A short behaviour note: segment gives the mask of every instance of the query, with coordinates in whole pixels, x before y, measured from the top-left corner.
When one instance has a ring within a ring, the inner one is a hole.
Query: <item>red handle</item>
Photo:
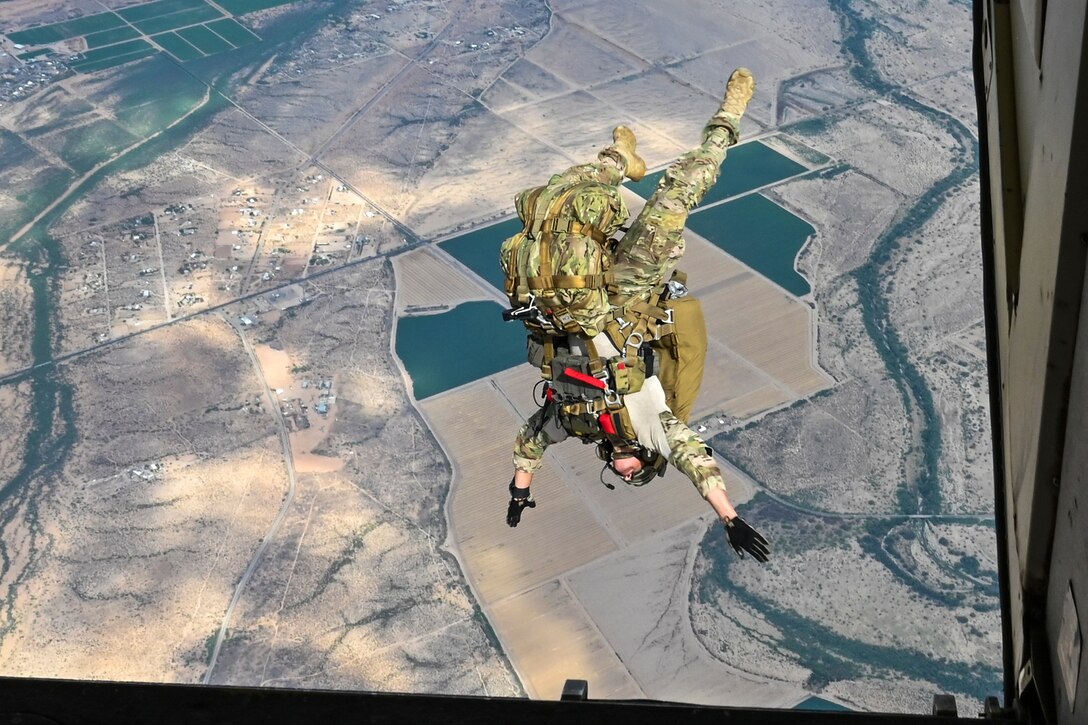
[[[607,384],[603,381],[590,375],[586,374],[574,369],[568,367],[564,370],[564,374],[571,378],[603,390],[607,388]]]

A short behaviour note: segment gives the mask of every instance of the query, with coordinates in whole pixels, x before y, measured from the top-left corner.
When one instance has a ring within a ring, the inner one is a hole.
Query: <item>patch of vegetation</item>
[[[354,534],[350,542],[341,551],[337,559],[332,562],[323,574],[313,592],[298,601],[288,605],[286,609],[291,610],[305,605],[313,601],[323,594],[332,583],[336,581],[339,574],[344,568],[353,563],[358,552],[362,549],[369,534],[383,524],[383,520],[379,519],[370,522]]]
[[[122,149],[133,144],[138,138],[108,119],[101,119],[86,125],[74,128],[61,135],[60,147],[57,152],[64,161],[78,173],[84,173],[100,163],[108,159]]]
[[[0,216],[0,246],[8,243],[12,235],[16,233],[65,191],[74,178],[71,170],[51,165],[40,171],[29,184],[16,194],[15,199],[21,204],[21,208],[11,215]],[[18,244],[13,247],[13,251],[25,250],[27,246]]]
[[[1000,669],[981,664],[971,665],[942,658],[935,658],[911,649],[866,643],[852,639],[793,611],[778,608],[777,604],[734,584],[730,576],[730,568],[737,559],[716,527],[712,526],[700,545],[700,554],[706,568],[692,594],[696,601],[707,606],[716,607],[718,592],[725,591],[756,612],[781,633],[780,648],[794,656],[799,664],[812,671],[807,687],[819,689],[834,681],[854,679],[865,676],[886,677],[890,671],[894,676],[933,682],[942,691],[962,693],[981,699],[1002,689]],[[760,521],[766,521],[771,508],[763,500],[759,506]]]

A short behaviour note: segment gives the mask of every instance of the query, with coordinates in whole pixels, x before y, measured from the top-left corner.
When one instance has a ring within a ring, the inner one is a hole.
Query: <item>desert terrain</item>
[[[180,58],[153,26],[194,39],[214,31],[204,16],[127,23],[149,48],[103,68],[95,16],[155,15],[140,2],[11,1],[0,23],[0,309],[7,332],[0,347],[0,583],[0,672],[5,674],[556,698],[565,677],[588,677],[591,696],[791,707],[814,693],[856,709],[924,712],[934,691],[955,693],[966,713],[998,683],[1000,650],[977,223],[978,189],[968,7],[962,3],[688,1],[672,13],[651,2],[300,1],[252,11],[236,2],[230,16],[258,40]],[[711,441],[742,514],[773,540],[769,566],[734,559],[707,507],[676,472],[646,488],[604,489],[591,451],[571,444],[552,453],[535,489],[541,503],[516,530],[503,523],[510,440],[533,408],[534,369],[519,364],[424,398],[396,351],[401,321],[504,296],[435,243],[510,218],[512,194],[596,153],[618,122],[634,127],[650,169],[659,169],[696,142],[733,66],[750,66],[759,82],[742,131],[804,166],[800,174],[756,191],[815,229],[794,263],[812,289],[799,297],[695,233],[685,261],[711,321],[712,354],[693,426]],[[58,22],[76,31],[26,31]]]

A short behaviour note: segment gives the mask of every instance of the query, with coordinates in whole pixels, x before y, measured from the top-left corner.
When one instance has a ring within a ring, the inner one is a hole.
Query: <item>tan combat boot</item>
[[[708,124],[708,131],[715,127],[725,127],[732,133],[732,144],[736,143],[739,138],[740,121],[754,93],[755,85],[754,77],[749,69],[741,67],[733,71],[727,83],[726,92],[720,107]]]
[[[734,116],[738,119],[743,116],[754,93],[755,81],[751,71],[743,67],[735,70],[731,75],[727,83],[726,92],[721,108],[722,113],[730,116]]]
[[[624,160],[626,165],[625,175],[633,181],[640,181],[646,174],[646,163],[636,152],[636,139],[634,133],[630,128],[621,125],[614,128],[613,133],[614,143],[612,147]]]

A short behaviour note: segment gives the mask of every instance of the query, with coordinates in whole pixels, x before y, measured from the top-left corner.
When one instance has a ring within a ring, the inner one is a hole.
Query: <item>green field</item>
[[[177,33],[184,39],[207,55],[210,55],[233,49],[232,45],[220,37],[204,26],[197,26],[179,30]]]
[[[8,38],[14,43],[26,45],[41,45],[79,36],[86,35],[124,25],[124,19],[111,12],[107,12],[67,21],[23,30],[8,34]]]
[[[92,63],[124,55],[146,49],[151,47],[143,38],[116,44],[106,47],[90,50],[82,54],[83,58],[73,63],[73,67],[77,67],[85,63]]]
[[[49,48],[43,48],[23,53],[16,55],[17,58],[21,60],[30,60],[40,56],[48,54],[53,51]]]
[[[205,54],[190,44],[174,32],[168,32],[161,34],[152,36],[152,40],[180,61],[186,61],[201,57]]]
[[[140,37],[140,33],[128,25],[94,33],[86,36],[85,40],[89,49],[98,48],[133,39]]]
[[[122,123],[129,110],[150,103],[171,99],[180,95],[203,95],[204,85],[172,60],[163,55],[136,68],[109,84],[98,89],[88,100],[97,105],[105,105],[115,109],[116,116]]]
[[[760,142],[756,141],[735,146],[729,150],[718,181],[711,189],[702,203],[706,205],[769,185],[804,172],[808,169]],[[646,177],[638,183],[629,183],[628,187],[647,200],[652,194],[664,172],[660,171]]]
[[[158,53],[158,49],[152,46],[143,38],[89,51],[83,54],[83,59],[71,64],[71,68],[80,72],[87,73],[95,72],[127,63]]]
[[[145,49],[131,53],[101,60],[94,62],[77,65],[73,65],[72,68],[83,73],[92,73],[125,64],[154,55],[159,53],[158,49],[149,46]]]
[[[108,103],[114,108],[117,122],[135,136],[143,138],[161,130],[193,108],[203,97],[206,87],[165,54],[160,54],[117,77],[109,87],[103,89],[103,96],[92,99],[100,103]]]
[[[178,12],[205,5],[204,0],[158,0],[158,1],[129,7],[118,10],[117,14],[126,20],[133,23],[151,18]]]
[[[89,124],[72,128],[59,134],[60,140],[60,148],[56,149],[58,155],[77,173],[84,173],[99,163],[108,159],[118,151],[134,143],[138,139],[125,129],[108,119],[100,119]]]
[[[254,33],[231,18],[228,18],[207,23],[206,26],[218,35],[226,40],[235,47],[241,47],[260,40],[259,36]]]
[[[240,15],[292,3],[296,0],[221,0],[223,1],[216,3],[233,15]]]
[[[198,7],[152,18],[142,21],[132,23],[145,34],[154,34],[176,29],[206,21],[222,17],[219,11],[209,5],[203,4]]]

